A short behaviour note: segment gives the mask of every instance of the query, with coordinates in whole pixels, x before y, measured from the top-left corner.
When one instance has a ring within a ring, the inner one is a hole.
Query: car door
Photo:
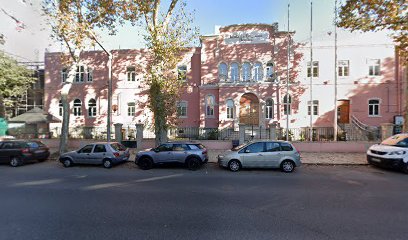
[[[80,163],[89,164],[93,162],[91,156],[92,151],[94,147],[94,144],[90,144],[85,146],[84,147],[77,151],[77,153],[75,157],[76,162]]]
[[[172,147],[173,149],[173,144],[167,143],[165,143],[156,148],[155,151],[154,158],[155,162],[160,163],[172,162],[174,161]]]
[[[3,162],[7,162],[9,161],[11,156],[19,156],[22,154],[19,152],[18,145],[16,142],[3,142],[2,146],[1,147],[1,158]]]
[[[90,160],[92,164],[101,164],[103,159],[105,158],[107,153],[106,148],[104,144],[96,144],[94,148],[92,154],[91,152],[91,156]]]
[[[277,142],[265,142],[264,162],[265,167],[279,167],[279,162],[282,156],[281,151],[281,147],[279,143]]]
[[[0,162],[8,162],[9,160],[10,152],[10,148],[11,150],[12,146],[10,142],[4,142],[0,143]]]
[[[257,142],[249,145],[240,151],[239,153],[241,156],[241,162],[244,168],[245,167],[259,167],[262,165],[264,153],[264,142]]]
[[[172,151],[174,161],[182,163],[184,163],[189,154],[188,150],[190,150],[190,148],[186,145],[188,144],[173,144],[173,153]]]

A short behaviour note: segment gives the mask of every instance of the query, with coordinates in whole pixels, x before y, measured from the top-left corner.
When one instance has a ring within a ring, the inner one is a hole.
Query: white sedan
[[[403,170],[406,173],[408,173],[408,133],[404,133],[402,134],[398,134],[388,138],[379,144],[374,145],[370,147],[367,151],[367,159],[368,163],[374,165],[382,167],[397,169]]]

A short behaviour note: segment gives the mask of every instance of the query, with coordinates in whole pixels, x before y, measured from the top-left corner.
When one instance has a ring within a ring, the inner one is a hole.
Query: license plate
[[[46,151],[42,150],[39,150],[35,151],[35,153],[44,153]]]
[[[377,162],[381,162],[381,159],[375,158],[371,158],[371,161]]]

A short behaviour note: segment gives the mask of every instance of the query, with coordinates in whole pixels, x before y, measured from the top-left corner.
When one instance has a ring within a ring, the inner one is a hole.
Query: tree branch
[[[158,20],[158,13],[160,4],[160,0],[156,0],[154,1],[153,14],[153,27],[156,28]]]
[[[166,15],[163,22],[163,28],[166,29],[169,22],[174,9],[178,1],[179,0],[172,0],[171,4],[170,5]]]

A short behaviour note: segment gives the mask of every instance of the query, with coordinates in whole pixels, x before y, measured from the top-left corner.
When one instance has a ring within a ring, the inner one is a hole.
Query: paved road
[[[0,239],[159,239],[354,239],[408,239],[408,175],[397,172],[387,171],[367,166],[303,166],[290,175],[273,170],[254,170],[235,173],[220,169],[214,165],[209,165],[195,172],[179,168],[162,168],[145,171],[140,170],[130,163],[107,169],[90,166],[75,167],[66,169],[54,162],[45,162],[16,168],[0,165]]]

